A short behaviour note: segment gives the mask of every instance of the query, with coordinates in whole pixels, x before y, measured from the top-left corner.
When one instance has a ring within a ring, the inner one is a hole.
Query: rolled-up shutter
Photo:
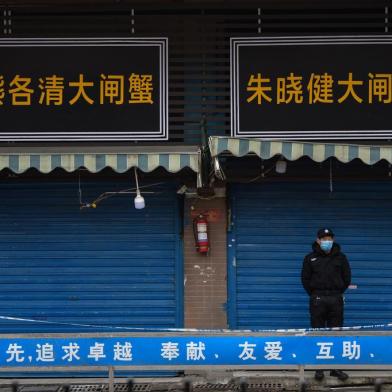
[[[136,211],[133,204],[134,195],[116,196],[101,202],[96,209],[79,209],[78,183],[41,182],[25,183],[14,181],[0,183],[0,316],[44,321],[43,323],[0,319],[0,332],[27,332],[114,331],[97,326],[136,327],[182,327],[181,263],[179,217],[176,191],[170,186],[152,187],[145,195],[146,209]],[[83,183],[83,199],[91,201],[104,191],[115,191],[132,187],[127,182]]]
[[[340,243],[350,261],[352,269],[352,282],[358,288],[346,291],[345,326],[389,323],[392,319],[392,214],[392,183],[387,179],[383,182],[334,182],[334,191],[330,193],[328,183],[305,182],[250,184],[233,186],[231,199],[232,223],[229,239],[229,319],[231,328],[298,328],[309,327],[308,298],[301,285],[300,276],[303,258],[310,250],[318,228],[325,226],[331,227],[336,233],[336,241]]]

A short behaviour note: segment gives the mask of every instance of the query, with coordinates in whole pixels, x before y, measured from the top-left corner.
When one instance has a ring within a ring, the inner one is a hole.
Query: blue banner
[[[392,364],[392,336],[275,336],[167,336],[161,337],[124,337],[32,338],[0,338],[0,367],[97,366],[158,366],[227,365],[232,366],[243,365],[361,365]]]

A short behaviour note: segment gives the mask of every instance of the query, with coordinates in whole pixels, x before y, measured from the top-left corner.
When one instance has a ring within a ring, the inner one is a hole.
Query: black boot
[[[330,376],[336,377],[337,378],[342,381],[346,381],[349,378],[348,375],[344,372],[340,370],[336,369],[330,371]]]
[[[314,377],[317,381],[322,381],[324,378],[324,374],[323,370],[316,370]]]

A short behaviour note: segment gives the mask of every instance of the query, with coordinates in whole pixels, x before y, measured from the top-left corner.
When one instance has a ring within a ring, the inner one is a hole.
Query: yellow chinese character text
[[[146,103],[153,104],[152,95],[153,88],[152,81],[152,75],[140,75],[132,73],[129,79],[129,88],[130,98],[129,103],[136,104],[142,103]]]
[[[333,89],[332,91],[333,84],[333,80],[332,76],[326,73],[320,75],[312,73],[307,87],[309,94],[309,104],[314,104],[318,102],[323,103],[333,103]]]
[[[261,73],[258,73],[256,77],[252,73],[249,79],[246,90],[254,94],[247,98],[247,102],[250,103],[257,98],[257,104],[260,105],[263,99],[264,100],[269,102],[273,101],[271,97],[266,94],[272,90],[271,86],[264,85],[270,83],[270,78],[262,78]]]
[[[351,71],[349,74],[349,79],[344,81],[338,81],[338,84],[347,86],[346,91],[344,95],[338,99],[338,102],[341,103],[345,101],[348,97],[350,95],[359,103],[363,103],[363,99],[359,97],[356,93],[354,89],[354,86],[359,86],[363,85],[363,81],[354,81],[353,78],[353,74]]]
[[[10,87],[14,87],[10,89],[8,93],[12,95],[12,105],[17,106],[31,106],[31,96],[35,90],[28,88],[28,87],[31,82],[31,78],[25,77],[21,77],[20,75],[16,75],[10,83]]]
[[[302,81],[302,76],[295,76],[292,72],[287,78],[277,78],[277,104],[284,103],[288,104],[294,99],[295,103],[299,104],[303,102]]]
[[[79,74],[79,81],[77,82],[70,82],[69,85],[71,87],[77,87],[78,89],[76,95],[68,102],[72,105],[76,103],[79,99],[82,96],[85,101],[89,104],[92,105],[94,102],[94,100],[90,98],[87,94],[85,90],[86,87],[93,87],[95,83],[91,82],[85,82],[84,80],[84,76],[83,74]]]
[[[124,103],[124,76],[120,75],[105,75],[101,74],[100,87],[100,104],[104,104],[105,98],[108,99],[111,104],[114,103],[117,105],[120,105]]]
[[[373,98],[378,98],[378,102],[383,103],[392,103],[392,74],[384,74],[376,73],[375,75],[369,72],[369,103],[373,103]]]
[[[41,104],[46,103],[44,104],[48,106],[52,104],[58,106],[63,104],[64,79],[65,78],[54,75],[47,77],[39,79],[39,88],[42,90],[40,95],[39,102]]]
[[[3,105],[4,103],[5,94],[4,85],[4,78],[1,74],[0,76],[0,105]]]

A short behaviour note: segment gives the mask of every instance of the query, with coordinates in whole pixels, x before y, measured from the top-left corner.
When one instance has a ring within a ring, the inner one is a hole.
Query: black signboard
[[[168,140],[167,38],[74,39],[0,39],[0,141],[17,141],[134,140]]]
[[[270,139],[384,139],[392,137],[392,36],[379,36],[281,37],[259,38],[231,38],[231,87],[232,137],[254,137]]]

